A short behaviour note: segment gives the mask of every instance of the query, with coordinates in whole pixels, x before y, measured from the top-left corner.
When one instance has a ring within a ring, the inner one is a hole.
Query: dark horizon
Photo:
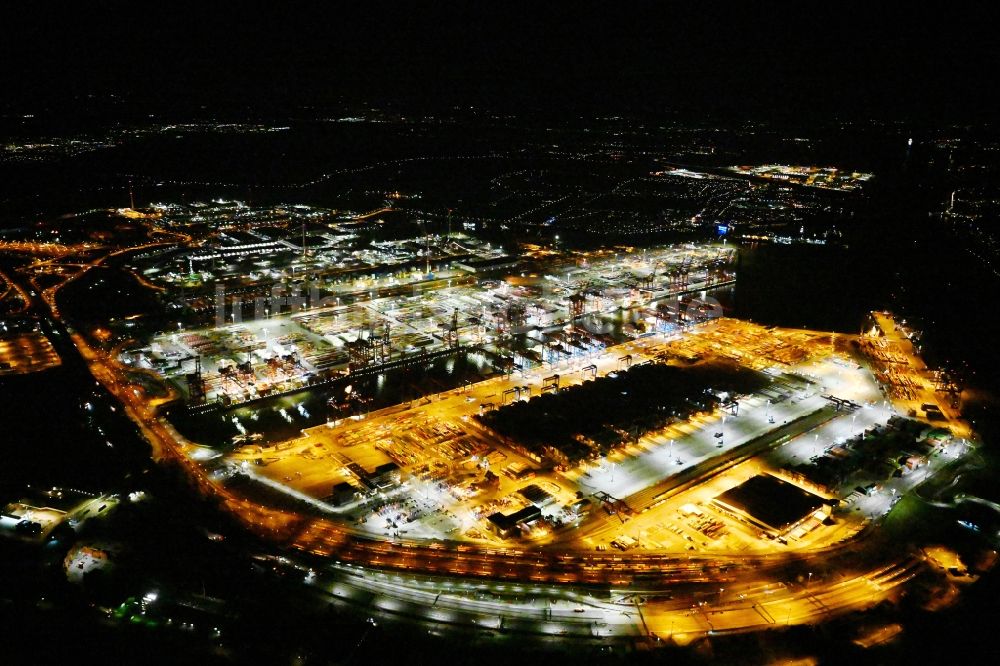
[[[795,9],[770,17],[743,7],[677,11],[646,7],[631,12],[603,11],[599,2],[565,11],[553,8],[447,11],[440,8],[391,12],[386,6],[364,16],[304,9],[257,14],[197,8],[141,8],[125,3],[99,3],[64,13],[35,8],[12,15],[1,51],[6,113],[38,113],[40,105],[65,114],[79,107],[79,98],[114,95],[138,106],[138,112],[192,112],[202,107],[285,113],[311,106],[392,104],[407,112],[433,112],[466,105],[497,112],[540,111],[550,114],[712,114],[726,118],[820,116],[978,119],[991,115],[992,80],[999,60],[989,21],[974,13],[911,10],[901,13],[882,8]]]

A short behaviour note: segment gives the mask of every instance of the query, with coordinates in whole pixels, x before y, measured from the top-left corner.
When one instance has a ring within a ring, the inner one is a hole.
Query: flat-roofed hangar
[[[831,501],[784,480],[768,474],[755,476],[715,497],[712,501],[716,506],[732,516],[757,528],[774,537],[787,535],[800,536],[817,526],[831,514]]]

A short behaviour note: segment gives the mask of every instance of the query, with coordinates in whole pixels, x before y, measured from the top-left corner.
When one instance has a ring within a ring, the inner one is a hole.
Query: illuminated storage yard
[[[998,67],[994,20],[963,7],[860,12],[839,4],[788,6],[770,14],[758,6],[643,3],[641,7],[472,5],[455,14],[439,3],[382,11],[377,3],[278,6],[264,14],[159,2],[135,11],[101,3],[20,4],[4,23],[0,174],[0,666],[97,661],[153,664],[347,664],[825,665],[990,663],[1000,578],[1000,321],[988,296],[1000,283],[1000,125],[989,97]]]
[[[474,349],[522,368],[544,364],[549,367],[608,345],[614,332],[603,319],[626,308],[634,319],[618,323],[619,333],[631,338],[657,327],[665,331],[687,314],[660,302],[733,282],[732,250],[719,246],[545,258],[545,265],[552,273],[518,273],[502,279],[474,278],[459,261],[432,272],[415,268],[403,272],[376,265],[364,277],[329,279],[322,251],[312,258],[316,265],[298,271],[298,287],[291,288],[261,276],[254,286],[224,289],[219,280],[215,289],[227,295],[210,310],[219,325],[201,329],[179,328],[156,337],[148,348],[126,351],[126,361],[177,379],[180,388],[197,402],[241,402],[330,380],[348,371],[367,371],[461,348]],[[595,325],[565,330],[571,319],[586,316]],[[267,294],[234,302],[229,291]],[[510,259],[505,258],[492,271],[507,269]],[[401,249],[419,248],[419,243],[400,243]],[[157,279],[157,269],[144,271]]]
[[[181,281],[163,265],[193,266],[195,256],[150,253],[131,262],[152,288],[180,294],[195,317],[156,334],[148,345],[101,352],[75,335],[96,376],[121,398],[160,458],[180,462],[200,487],[263,539],[282,545],[311,567],[311,582],[346,602],[366,604],[378,616],[557,635],[670,637],[680,643],[722,628],[735,631],[811,621],[892,598],[923,564],[910,558],[888,560],[856,554],[849,545],[878,537],[875,526],[902,496],[969,449],[967,427],[941,404],[947,436],[932,438],[899,400],[929,401],[917,391],[928,374],[911,347],[900,346],[890,319],[880,313],[865,337],[762,326],[725,317],[712,292],[737,280],[734,251],[722,244],[569,252],[533,248],[514,258],[457,235],[446,238],[419,237],[382,247],[361,272],[330,267],[336,244],[300,244],[259,274],[243,274],[238,267],[202,268]],[[477,360],[480,376],[382,406],[371,404],[366,382],[398,381],[392,373],[464,354]],[[842,581],[823,573],[806,591],[782,582],[789,554],[823,572],[839,565],[851,573]],[[184,437],[169,420],[184,414],[220,421],[231,434],[204,443]],[[619,612],[619,590],[634,584],[649,590],[640,618]],[[676,584],[709,590],[697,604],[670,602]],[[913,365],[912,375],[880,365],[888,355]],[[551,599],[544,609],[521,596],[530,587]],[[270,431],[275,411],[299,434]],[[326,396],[310,414],[301,396]],[[807,599],[823,599],[822,613]]]
[[[853,545],[879,540],[878,523],[902,497],[950,463],[975,450],[971,433],[939,390],[948,383],[922,364],[902,325],[876,312],[861,336],[758,325],[728,317],[713,295],[738,280],[736,251],[725,243],[577,251],[531,246],[515,257],[463,234],[425,235],[352,250],[351,225],[377,223],[377,216],[330,222],[328,213],[302,207],[249,212],[238,230],[225,224],[243,214],[240,205],[218,204],[224,230],[189,248],[190,226],[169,206],[135,219],[182,243],[132,249],[127,268],[144,289],[163,295],[168,324],[141,345],[112,344],[113,329],[132,326],[129,320],[73,337],[96,377],[119,398],[160,459],[181,465],[197,487],[257,535],[289,553],[282,565],[309,571],[309,583],[343,603],[363,605],[372,616],[545,635],[667,638],[683,643],[719,630],[743,631],[814,621],[893,598],[926,564],[910,555],[887,559]],[[409,371],[462,360],[473,373],[376,404],[373,390],[403,381]],[[815,570],[806,588],[787,583],[789,557]],[[640,615],[621,612],[637,606],[627,589],[645,589]],[[696,591],[693,599],[672,601],[677,586]],[[215,208],[196,208],[190,219],[211,217]]]

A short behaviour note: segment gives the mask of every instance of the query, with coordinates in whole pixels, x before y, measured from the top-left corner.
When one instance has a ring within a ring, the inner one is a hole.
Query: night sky
[[[8,107],[45,102],[56,108],[78,94],[114,94],[154,104],[160,110],[208,105],[281,109],[338,102],[390,102],[430,110],[468,104],[507,111],[530,110],[658,113],[665,110],[772,115],[819,112],[847,115],[884,114],[981,116],[995,111],[988,103],[998,58],[993,23],[980,11],[891,10],[866,3],[800,4],[765,13],[758,4],[699,7],[645,2],[624,11],[619,3],[511,4],[485,11],[476,3],[405,7],[375,3],[323,3],[322,10],[299,3],[283,3],[262,14],[235,6],[207,11],[196,3],[95,3],[76,4],[70,12],[47,2],[6,11],[0,57]]]

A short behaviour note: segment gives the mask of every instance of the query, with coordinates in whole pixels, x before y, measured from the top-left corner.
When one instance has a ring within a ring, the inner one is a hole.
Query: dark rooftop
[[[503,255],[505,256],[479,259],[465,259],[454,264],[459,268],[476,272],[484,272],[496,269],[509,267],[519,263],[520,259],[515,256]]]
[[[545,506],[554,502],[555,498],[549,493],[535,484],[530,484],[517,492],[537,507]]]
[[[488,520],[500,529],[504,531],[508,531],[520,524],[530,522],[541,517],[541,510],[537,507],[532,505],[523,508],[514,513],[506,515],[500,512],[495,513],[489,516]]]
[[[823,498],[771,475],[758,475],[716,497],[715,501],[737,510],[763,525],[779,531],[784,530],[801,520],[821,507],[826,503]]]

